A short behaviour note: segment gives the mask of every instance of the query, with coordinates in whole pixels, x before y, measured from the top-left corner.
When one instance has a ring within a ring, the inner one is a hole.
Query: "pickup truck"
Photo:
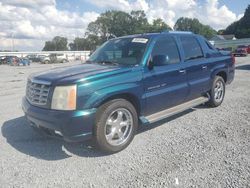
[[[188,32],[164,32],[160,33],[132,35],[112,39],[107,41],[96,50],[84,64],[76,65],[66,68],[60,68],[29,76],[27,82],[26,95],[22,101],[22,107],[29,124],[44,131],[49,134],[60,137],[67,141],[82,141],[93,138],[101,149],[107,152],[117,152],[127,147],[132,140],[139,125],[148,125],[201,104],[206,104],[211,107],[217,107],[222,103],[225,93],[225,85],[233,82],[235,69],[235,60],[231,53],[215,49],[204,37]]]

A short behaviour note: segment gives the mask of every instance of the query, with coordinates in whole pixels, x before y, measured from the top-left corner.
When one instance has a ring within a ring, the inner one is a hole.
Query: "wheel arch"
[[[227,73],[224,71],[220,71],[215,75],[217,76],[221,76],[226,84],[227,80]]]
[[[117,99],[124,99],[131,103],[135,108],[137,112],[138,116],[139,116],[141,111],[141,107],[140,102],[137,96],[131,93],[119,93],[117,94],[113,94],[115,95],[108,96],[98,104],[97,105],[96,107],[98,108],[99,107],[105,103],[112,100]]]

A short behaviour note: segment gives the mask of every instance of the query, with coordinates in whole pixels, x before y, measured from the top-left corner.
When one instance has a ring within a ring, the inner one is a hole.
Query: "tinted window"
[[[115,63],[131,65],[138,64],[140,63],[144,53],[146,47],[148,42],[148,38],[137,37],[135,38],[123,38],[113,39],[105,43],[94,52],[89,59],[89,61],[97,62],[108,61],[115,62]]]
[[[157,55],[165,55],[168,60],[166,61],[167,63],[165,64],[172,64],[180,62],[179,52],[175,41],[173,38],[173,37],[168,36],[170,37],[166,37],[158,39],[158,41],[156,41],[155,45],[152,52],[152,57],[156,56]]]
[[[183,47],[185,56],[185,60],[187,60],[199,58],[203,57],[202,49],[201,48],[198,42],[194,37],[190,36],[184,36],[180,37],[181,42]]]
[[[215,50],[211,43],[205,40],[207,47],[211,50]]]

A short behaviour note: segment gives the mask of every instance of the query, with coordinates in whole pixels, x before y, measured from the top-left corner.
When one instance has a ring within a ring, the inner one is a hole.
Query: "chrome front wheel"
[[[99,147],[101,149],[107,152],[112,153],[120,151],[127,147],[133,139],[137,129],[138,125],[138,117],[137,112],[133,104],[128,101],[124,99],[115,99],[110,101],[109,101],[99,107],[96,116],[96,121],[94,133],[96,143]]]
[[[105,127],[105,136],[107,141],[110,145],[117,146],[122,144],[127,141],[127,140],[130,136],[132,130],[133,122],[132,114],[126,109],[124,108],[121,108],[114,110],[109,116],[106,122]]]

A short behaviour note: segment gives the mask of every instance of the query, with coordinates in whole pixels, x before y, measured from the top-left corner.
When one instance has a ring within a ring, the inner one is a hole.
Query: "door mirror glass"
[[[153,60],[152,58],[153,64],[155,66],[162,66],[168,64],[169,64],[170,61],[168,56],[166,55],[157,55],[153,56]]]

